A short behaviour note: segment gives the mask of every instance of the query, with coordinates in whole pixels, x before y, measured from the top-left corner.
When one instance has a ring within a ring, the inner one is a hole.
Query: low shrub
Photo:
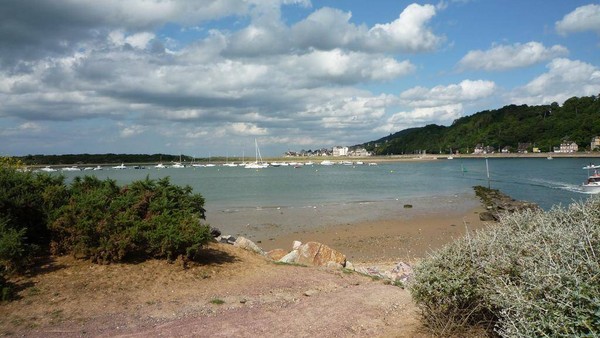
[[[59,176],[55,177],[45,174],[37,174],[18,171],[16,167],[6,166],[0,166],[0,241],[4,244],[0,248],[0,264],[8,270],[20,270],[26,267],[33,257],[47,248],[50,241],[50,233],[47,227],[48,222],[57,206],[61,206],[66,200],[67,193],[63,177]]]
[[[600,199],[592,198],[585,202],[575,203],[566,208],[556,207],[547,212],[537,211],[526,211],[502,216],[498,225],[452,243],[438,251],[415,267],[415,277],[409,288],[423,315],[426,322],[434,332],[445,335],[473,325],[484,325],[504,337],[545,336],[599,336],[600,330]]]
[[[127,186],[119,187],[115,181],[109,179],[102,181],[94,177],[87,176],[83,178],[76,178],[71,185],[71,196],[67,204],[61,207],[50,227],[54,234],[52,249],[54,253],[70,253],[76,256],[88,258],[95,262],[104,263],[123,261],[127,259],[163,258],[174,259],[181,255],[187,259],[194,259],[203,245],[211,238],[209,226],[201,224],[200,220],[204,218],[204,200],[201,195],[192,193],[191,186],[182,187],[171,185],[168,178],[156,181],[148,179],[134,182]]]

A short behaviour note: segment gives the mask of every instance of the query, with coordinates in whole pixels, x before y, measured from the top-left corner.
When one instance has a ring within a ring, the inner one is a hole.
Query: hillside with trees
[[[497,153],[506,148],[515,153],[520,145],[526,144],[529,152],[534,146],[545,152],[550,151],[565,141],[577,143],[580,151],[589,150],[592,138],[600,135],[600,95],[585,97],[573,97],[565,101],[562,106],[555,102],[549,105],[530,106],[526,105],[508,105],[499,109],[484,111],[457,119],[449,127],[432,124],[423,127],[403,130],[380,139],[359,145],[378,155],[399,154],[410,154],[424,151],[428,153],[471,152],[478,145],[493,147]]]

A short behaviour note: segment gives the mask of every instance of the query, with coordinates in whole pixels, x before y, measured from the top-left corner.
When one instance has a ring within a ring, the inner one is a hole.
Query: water
[[[485,159],[463,159],[381,163],[377,166],[360,165],[350,166],[339,165],[327,166],[280,167],[255,170],[238,167],[219,167],[168,169],[113,170],[108,168],[102,171],[64,172],[68,180],[79,175],[94,175],[102,179],[111,178],[122,184],[148,177],[155,179],[169,176],[173,184],[190,186],[206,199],[207,222],[229,234],[241,234],[251,237],[261,234],[267,237],[336,225],[384,219],[405,219],[426,214],[465,214],[480,204],[471,187],[478,185],[499,189],[515,199],[535,202],[546,210],[557,204],[564,205],[590,197],[580,191],[579,186],[585,180],[587,172],[581,168],[590,163],[600,163],[600,159],[557,158],[553,160],[541,159],[489,158],[490,181],[487,176]],[[403,208],[408,203],[414,208]]]
[[[465,194],[472,194],[472,185],[488,186],[485,159],[455,159],[449,160],[381,163],[377,166],[358,165],[352,166],[337,165],[331,166],[314,165],[299,168],[283,167],[254,170],[237,167],[219,167],[172,169],[168,168],[159,170],[151,167],[139,170],[111,170],[76,172],[63,172],[68,179],[83,174],[115,179],[119,184],[125,184],[137,179],[170,177],[172,183],[179,185],[188,185],[205,197],[207,207],[218,209],[243,208],[303,207],[319,204],[354,203],[455,196]],[[581,168],[590,163],[600,163],[599,158],[558,158],[551,160],[540,158],[489,158],[490,186],[506,193],[516,199],[535,202],[545,209],[557,204],[566,204],[589,197],[580,191],[579,187],[586,177],[586,171]]]

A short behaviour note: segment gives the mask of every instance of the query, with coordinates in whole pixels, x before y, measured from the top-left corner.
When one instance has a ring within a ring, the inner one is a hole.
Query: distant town
[[[530,153],[540,153],[544,152],[553,153],[575,153],[580,150],[578,144],[565,138],[560,145],[549,149],[541,149],[534,144],[529,142],[519,143],[516,148],[509,146],[500,147],[496,148],[490,145],[486,145],[482,143],[475,145],[472,151],[467,150],[465,154],[489,154],[500,153],[504,154],[515,153],[525,154]],[[287,157],[314,157],[318,156],[349,157],[364,157],[375,156],[374,152],[366,150],[365,148],[359,147],[336,146],[332,148],[324,148],[313,150],[287,151],[284,155]],[[589,149],[592,151],[600,150],[600,136],[595,136],[591,141]],[[414,154],[422,154],[426,151],[416,150]],[[459,154],[461,153],[457,150],[451,152],[454,154]],[[379,146],[375,144],[376,149]]]

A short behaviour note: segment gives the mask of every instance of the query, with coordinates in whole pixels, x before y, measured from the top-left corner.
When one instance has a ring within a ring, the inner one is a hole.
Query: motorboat
[[[325,166],[330,166],[334,165],[334,162],[333,162],[329,160],[324,160],[319,164]]]
[[[158,164],[153,167],[157,169],[163,169],[167,167],[162,163],[158,163]]]
[[[182,169],[180,168],[185,168],[185,164],[184,166],[181,162],[174,162],[172,166],[171,164],[171,168]]]
[[[95,171],[103,170],[103,168],[99,165],[94,168],[92,169]]]
[[[583,183],[581,187],[584,192],[589,193],[600,193],[600,165],[595,165],[591,164],[582,168],[585,170],[588,170],[588,176],[587,180]]]
[[[55,172],[58,170],[50,167],[51,166],[46,166],[46,167],[39,169],[39,171],[46,172]]]
[[[60,170],[64,171],[80,171],[81,169],[76,166],[71,166],[73,167],[65,167]]]
[[[123,169],[127,169],[127,168],[124,164],[123,162],[122,164],[117,166],[113,166],[112,169],[122,170]]]

